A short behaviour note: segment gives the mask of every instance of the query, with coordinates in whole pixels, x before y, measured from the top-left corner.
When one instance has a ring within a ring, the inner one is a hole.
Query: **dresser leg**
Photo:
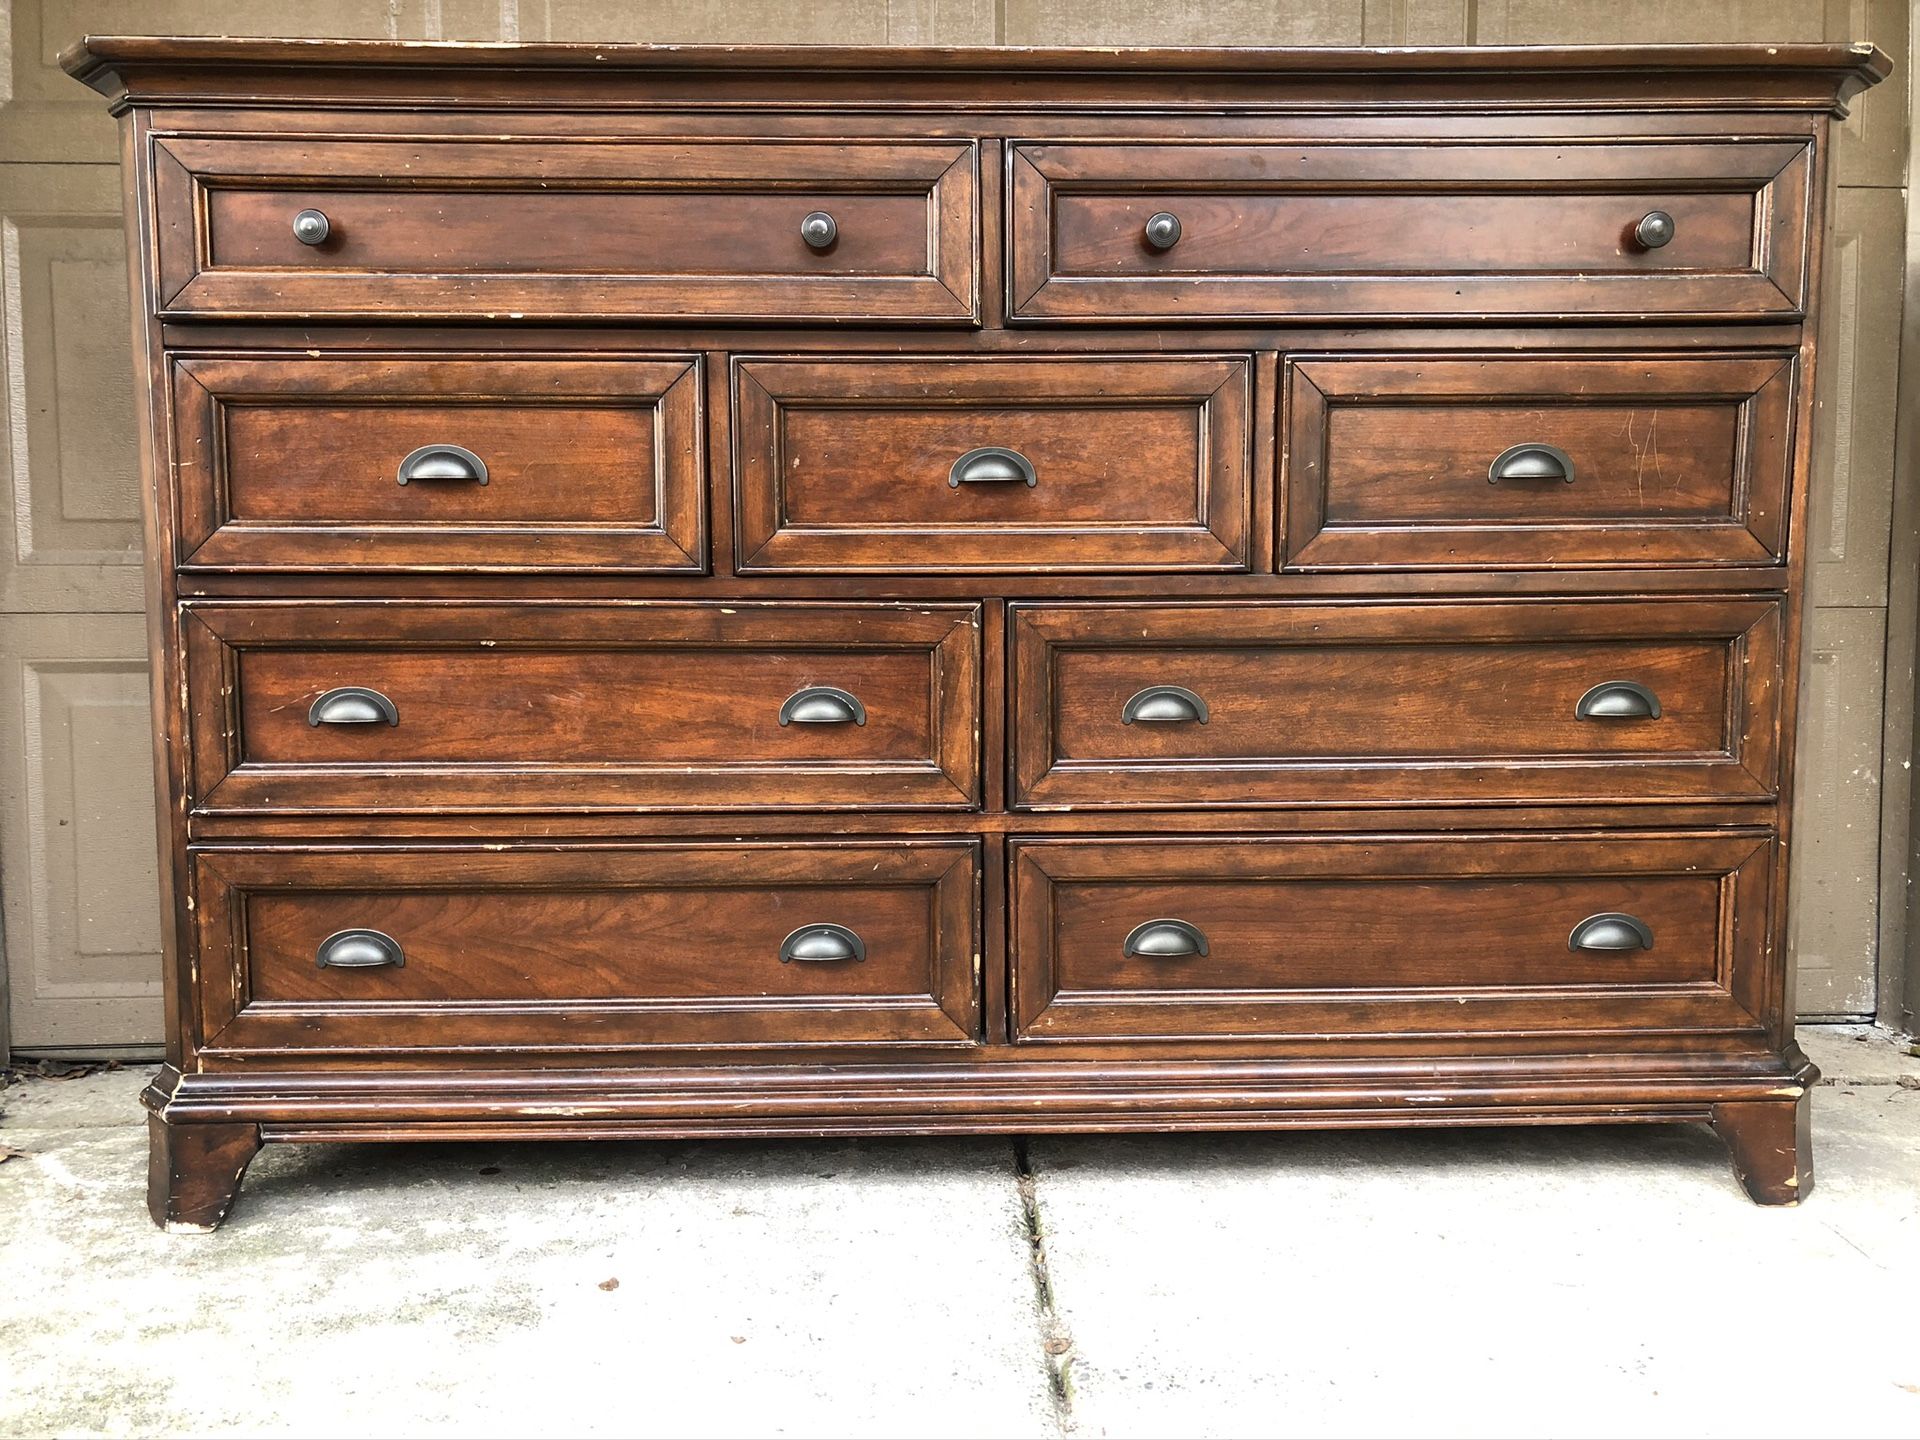
[[[1725,1103],[1712,1107],[1711,1125],[1730,1150],[1736,1176],[1756,1203],[1771,1205],[1793,1205],[1811,1193],[1814,1179],[1810,1126],[1811,1096],[1803,1092],[1799,1098]]]
[[[171,1232],[210,1232],[222,1222],[235,1199],[246,1167],[262,1144],[258,1125],[242,1123],[170,1124],[157,1115],[150,1115],[148,1206],[154,1223]]]

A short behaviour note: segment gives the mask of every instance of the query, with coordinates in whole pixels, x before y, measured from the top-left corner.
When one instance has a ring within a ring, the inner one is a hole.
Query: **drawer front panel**
[[[1545,568],[1560,565],[1769,565],[1784,561],[1793,430],[1795,360],[1790,355],[1595,359],[1543,356],[1461,359],[1421,355],[1372,358],[1306,358],[1288,367],[1284,568],[1306,570],[1385,568]]]
[[[890,840],[872,844],[720,845],[359,851],[201,850],[193,853],[202,1027],[213,1051],[360,1051],[641,1048],[658,1046],[969,1045],[978,1037],[977,851],[973,841]]]
[[[1250,364],[1245,357],[1117,357],[1094,359],[751,359],[735,368],[739,570],[746,573],[1004,571],[1034,568],[1087,571],[1244,571],[1248,566]]]
[[[193,712],[196,803],[202,812],[375,812],[787,808],[965,807],[976,803],[979,617],[975,606],[862,607],[795,604],[390,604],[193,604],[185,613]]]
[[[1810,149],[1804,142],[1590,142],[1557,140],[1358,145],[1020,143],[1010,150],[1010,285],[1013,316],[1033,320],[1199,320],[1319,317],[1394,320],[1411,315],[1481,318],[1797,317],[1803,307]],[[1671,217],[1672,237],[1655,248],[1635,238],[1642,220],[1656,211]],[[1179,220],[1178,237],[1162,249],[1148,236],[1148,221],[1164,212]]]
[[[533,360],[270,357],[181,359],[174,367],[176,454],[205,461],[181,467],[182,561],[189,568],[303,570],[342,568],[496,570],[605,569],[644,572],[699,572],[705,565],[700,370],[694,358]]]
[[[1703,1029],[1755,1030],[1762,1024],[1772,843],[1762,831],[1684,835],[1409,838],[1386,836],[1235,840],[1016,841],[1013,854],[1014,997],[1018,1038],[1029,1041],[1147,1038]]]
[[[155,149],[160,312],[168,316],[511,318],[974,320],[977,150],[968,141],[781,141],[323,140],[286,137],[162,138]],[[836,233],[818,248],[802,235],[803,222],[816,211],[832,216]],[[310,209],[327,217],[325,238],[304,244],[293,221]]]
[[[1781,618],[1776,601],[1741,599],[1646,602],[1018,606],[1013,621],[1015,801],[1025,808],[1059,808],[1620,801],[1761,800],[1774,795]]]

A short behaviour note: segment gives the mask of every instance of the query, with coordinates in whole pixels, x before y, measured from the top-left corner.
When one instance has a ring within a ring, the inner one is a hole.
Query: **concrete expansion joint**
[[[1073,1339],[1058,1308],[1046,1250],[1046,1237],[1038,1199],[1037,1178],[1031,1163],[1026,1139],[1017,1137],[1013,1143],[1014,1168],[1040,1323],[1042,1349],[1050,1399],[1056,1419],[1064,1431],[1074,1431],[1072,1370],[1074,1359]]]

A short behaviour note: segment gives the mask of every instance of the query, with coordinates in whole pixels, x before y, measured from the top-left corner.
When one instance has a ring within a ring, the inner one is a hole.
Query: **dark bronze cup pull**
[[[1177,216],[1169,212],[1160,212],[1153,215],[1146,223],[1144,233],[1147,244],[1156,251],[1167,251],[1179,242],[1182,231],[1181,222]]]
[[[292,222],[292,232],[300,243],[310,246],[318,246],[328,239],[331,231],[329,218],[319,209],[303,209],[297,213]]]
[[[998,447],[983,447],[966,452],[954,462],[949,475],[949,486],[956,489],[963,484],[1000,484],[1023,483],[1029,487],[1037,486],[1037,471],[1031,462],[1017,451]]]
[[[384,723],[395,727],[399,722],[397,707],[392,700],[379,691],[362,687],[337,687],[318,696],[310,708],[308,719],[310,726],[331,725],[356,725]]]
[[[320,943],[316,956],[317,965],[323,968],[362,968],[403,967],[405,953],[397,941],[380,931],[368,929],[349,929],[333,933]]]
[[[861,701],[850,692],[836,687],[814,686],[798,690],[784,702],[779,713],[779,724],[784,727],[793,724],[849,724],[866,725],[867,714]]]
[[[851,929],[837,924],[821,923],[803,926],[790,933],[780,945],[779,958],[782,963],[799,962],[819,963],[842,962],[860,962],[866,960],[866,947],[860,937]]]
[[[1164,685],[1148,687],[1131,696],[1123,706],[1121,718],[1123,724],[1196,722],[1205,725],[1211,720],[1207,702],[1195,692],[1180,686]]]
[[[832,215],[823,211],[809,213],[802,221],[800,231],[803,241],[811,248],[817,251],[823,251],[831,247],[837,240],[837,223]]]
[[[1540,443],[1524,443],[1505,450],[1491,463],[1488,473],[1489,483],[1497,484],[1503,481],[1540,481],[1573,483],[1574,467],[1569,456],[1557,447]]]
[[[397,475],[398,484],[405,486],[415,481],[439,481],[489,484],[486,464],[473,452],[458,445],[438,444],[420,447],[406,456],[400,464]]]
[[[1197,927],[1180,919],[1157,919],[1138,926],[1129,933],[1123,943],[1123,955],[1157,958],[1177,958],[1209,955],[1208,937]]]
[[[1568,944],[1569,951],[1620,952],[1635,950],[1651,950],[1654,945],[1654,935],[1647,925],[1632,915],[1608,912],[1591,916],[1578,923],[1569,935]]]
[[[1645,215],[1635,226],[1633,234],[1638,245],[1647,250],[1663,247],[1672,241],[1676,233],[1676,223],[1670,213],[1659,210],[1654,210]]]
[[[1589,689],[1576,704],[1575,717],[1584,719],[1660,718],[1662,711],[1658,696],[1647,687],[1635,681],[1604,681]]]

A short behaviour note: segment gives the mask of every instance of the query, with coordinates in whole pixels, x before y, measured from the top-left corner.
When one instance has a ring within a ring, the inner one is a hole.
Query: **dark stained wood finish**
[[[976,318],[975,233],[977,155],[972,145],[947,141],[802,143],[782,141],[661,142],[295,141],[275,135],[168,138],[157,143],[154,164],[159,310],[176,317],[365,318],[405,309],[422,316],[503,320],[716,316],[731,319],[851,318],[966,323]],[[839,222],[838,240],[817,251],[800,237],[802,219],[824,209]],[[294,238],[292,218],[309,207],[325,213],[332,231],[318,246]]]
[[[545,360],[301,357],[184,358],[173,367],[173,401],[180,467],[182,565],[197,569],[619,570],[696,573],[705,571],[704,473],[698,361],[691,357]],[[398,480],[402,461],[421,447],[454,443],[476,454],[487,467],[486,482]]]
[[[1780,143],[1538,143],[1523,138],[1513,143],[1369,145],[1020,144],[1009,149],[1009,313],[1014,320],[1209,319],[1227,316],[1299,316],[1389,320],[1415,315],[1593,320],[1673,313],[1734,319],[1796,316],[1803,308],[1811,147]],[[1638,221],[1658,209],[1676,222],[1671,244],[1647,250],[1631,238]],[[1158,211],[1175,214],[1183,229],[1172,248],[1157,250],[1144,240],[1145,222]]]
[[[409,605],[196,604],[185,613],[197,809],[217,813],[589,810],[964,807],[978,804],[979,611],[976,606],[852,607],[759,604]],[[309,711],[323,694],[341,686],[376,689],[397,707],[398,724],[313,725]],[[863,703],[866,723],[779,723],[784,702],[809,687],[836,687]]]
[[[1248,560],[1250,366],[1246,357],[1109,356],[1096,359],[746,359],[735,367],[739,573],[926,571],[1245,570]],[[1038,483],[950,484],[955,462],[983,446],[1013,449],[1033,465]]]
[[[192,860],[205,984],[199,1017],[205,1053],[329,1052],[372,1058],[391,1052],[493,1050],[600,1052],[696,1047],[968,1045],[979,1039],[978,853],[970,842],[921,840],[808,846],[675,845],[542,851],[195,851]],[[349,928],[378,930],[400,944],[403,964],[369,969],[321,968],[316,959],[323,940]],[[864,960],[781,961],[782,940],[804,925],[845,925],[865,942]]]
[[[1363,358],[1296,357],[1287,364],[1284,569],[1392,568],[1519,569],[1559,566],[1766,565],[1784,561],[1793,433],[1795,357],[1790,354],[1611,358],[1521,357],[1446,358],[1424,354]],[[1491,466],[1511,446],[1549,444],[1566,454],[1573,467],[1571,481],[1491,479]]]
[[[1206,840],[1015,841],[1011,941],[1016,1037],[1023,1041],[1105,1038],[1238,1037],[1301,1033],[1332,1037],[1369,1032],[1439,1036],[1484,1032],[1761,1030],[1771,844],[1765,833],[1724,832],[1673,836],[1423,839],[1378,835],[1220,843]],[[1651,928],[1652,949],[1602,953],[1569,951],[1569,937],[1582,920],[1611,913],[1628,913]],[[1127,955],[1124,942],[1137,927],[1168,918],[1192,925],[1208,942],[1206,955]]]
[[[1197,606],[1015,606],[1012,695],[1015,802],[1027,808],[1459,803],[1485,805],[1530,801],[1767,799],[1779,785],[1775,742],[1782,635],[1778,603],[1758,597],[1684,601]],[[1637,682],[1660,699],[1659,718],[1579,719],[1575,708],[1591,688],[1611,681]],[[1168,684],[1192,691],[1209,707],[1207,721],[1126,722],[1124,708],[1141,691]]]
[[[1716,1125],[1759,1201],[1805,1193],[1808,1065],[1793,1043],[1786,893],[1820,267],[1831,121],[1890,64],[1869,46],[1080,51],[416,44],[103,38],[62,57],[123,115],[165,913],[168,1064],[150,1089],[154,1218],[212,1226],[261,1140],[827,1135],[1694,1120]],[[1187,907],[1218,943],[1174,970],[1116,953],[1128,927]],[[466,445],[490,464],[486,491],[394,485],[398,457],[425,443]],[[1524,495],[1485,483],[1491,455],[1525,439],[1567,451],[1576,484]],[[847,975],[779,963],[781,937],[812,922],[850,925],[871,943]],[[1024,493],[947,487],[954,457],[987,444],[1019,447],[1040,481]],[[1129,686],[1176,683],[1207,694],[1206,727],[1119,726]],[[1622,956],[1566,949],[1572,910],[1641,912],[1655,948]],[[1597,679],[1637,679],[1661,692],[1659,721],[1574,722],[1570,706]],[[803,682],[859,693],[868,725],[782,731],[778,703]],[[308,727],[319,690],[360,683],[393,693],[399,726]],[[320,969],[320,941],[361,925],[404,937],[400,969]],[[1653,207],[1677,219],[1671,246],[1639,250],[1627,233]],[[1153,253],[1140,230],[1158,208],[1183,217],[1181,242]],[[809,210],[834,213],[840,238],[817,253],[797,233]],[[306,205],[329,212],[327,243],[300,246],[290,221]]]

